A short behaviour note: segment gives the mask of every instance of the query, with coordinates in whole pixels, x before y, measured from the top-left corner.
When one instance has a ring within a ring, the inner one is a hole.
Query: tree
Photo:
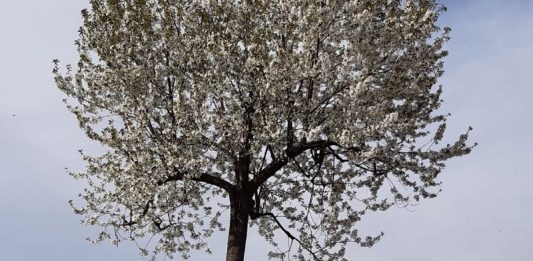
[[[193,249],[209,249],[204,240],[216,230],[224,227],[219,220],[224,210],[230,209],[227,260],[243,260],[248,227],[255,224],[260,234],[277,247],[276,237],[287,236],[291,243],[287,249],[271,251],[270,258],[308,260],[342,260],[348,242],[371,247],[382,235],[362,237],[355,226],[363,214],[436,196],[439,183],[435,180],[449,158],[468,154],[472,147],[466,144],[468,130],[455,142],[441,146],[448,115],[435,112],[441,103],[441,86],[434,87],[443,72],[444,43],[448,40],[448,29],[435,25],[444,8],[434,0],[371,0],[243,1],[91,0],[91,9],[82,11],[83,22],[78,41],[79,60],[75,73],[69,65],[64,73],[55,60],[54,73],[57,85],[69,98],[65,101],[88,136],[110,149],[97,157],[82,154],[87,166],[85,170],[71,175],[88,183],[81,195],[84,205],[74,208],[87,224],[101,226],[103,231],[94,241],[111,240],[116,244],[125,239],[158,238],[151,249],[140,247],[143,254],[181,254],[186,258]]]

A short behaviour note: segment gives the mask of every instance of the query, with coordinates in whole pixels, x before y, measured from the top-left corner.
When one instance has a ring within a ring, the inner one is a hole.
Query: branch
[[[350,86],[350,85],[347,84],[343,85],[342,86],[340,82],[337,87],[333,92],[333,93],[321,100],[309,113],[310,114],[312,114],[326,103],[329,103],[330,100],[338,94],[345,90],[346,88]]]
[[[312,149],[322,148],[335,145],[339,146],[335,141],[321,140],[317,141],[309,142],[300,142],[294,146],[287,149],[285,151],[286,156],[280,159],[273,161],[269,164],[263,169],[258,172],[251,182],[251,187],[252,191],[254,191],[267,180],[274,175],[277,171],[286,166],[289,161],[307,150]]]
[[[123,223],[119,225],[121,226],[132,226],[139,223],[137,222],[139,221],[133,221],[133,213],[131,209],[130,210],[130,214],[129,221],[126,220],[125,217],[122,217],[122,218]],[[138,220],[142,218],[147,214],[151,204],[153,205],[153,199],[149,199],[143,208],[143,212],[141,213],[137,219]]]
[[[282,225],[274,214],[270,213],[260,213],[262,214],[258,214],[254,217],[257,218],[267,216],[272,218],[276,223],[281,230],[292,240],[294,240],[298,242],[301,247],[307,251],[313,256],[315,260],[319,260],[319,259],[314,252],[303,244],[298,238],[293,235]]]
[[[200,176],[196,177],[192,177],[191,180],[202,182],[211,185],[221,188],[225,190],[229,193],[230,193],[234,190],[234,186],[230,183],[223,179],[222,178],[211,175],[210,174],[202,173]],[[184,173],[176,169],[176,174],[168,177],[164,180],[158,182],[158,185],[162,185],[172,181],[175,181],[184,180]]]

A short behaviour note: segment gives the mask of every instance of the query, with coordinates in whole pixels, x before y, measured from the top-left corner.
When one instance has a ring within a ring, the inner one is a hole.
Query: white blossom
[[[466,144],[468,131],[451,145],[431,146],[443,139],[447,115],[436,112],[441,103],[441,90],[433,88],[443,69],[444,45],[448,39],[449,28],[440,29],[436,22],[443,9],[435,0],[391,1],[290,1],[286,0],[266,1],[201,0],[179,1],[92,0],[90,10],[82,10],[83,22],[77,44],[79,55],[76,71],[69,65],[63,73],[56,60],[53,71],[57,85],[68,97],[66,102],[88,137],[106,146],[108,151],[100,155],[82,155],[87,167],[73,177],[86,181],[87,187],[80,195],[81,207],[74,208],[87,224],[102,227],[103,232],[94,241],[108,240],[118,245],[124,240],[155,236],[152,244],[139,248],[143,254],[179,254],[188,259],[190,250],[209,249],[204,240],[225,226],[218,219],[227,213],[232,221],[228,233],[234,236],[228,243],[228,260],[241,260],[244,247],[240,242],[249,224],[257,225],[259,234],[275,246],[269,257],[285,260],[342,260],[348,242],[372,247],[383,235],[362,236],[358,231],[358,222],[367,211],[385,210],[395,204],[409,204],[422,198],[434,197],[438,191],[436,180],[448,159],[469,153],[472,147]],[[286,247],[274,241],[276,235],[288,236],[291,242]],[[433,136],[428,136],[436,126],[440,126]]]
[[[307,135],[307,139],[308,141],[319,140],[322,133],[322,126],[317,126],[309,131]]]

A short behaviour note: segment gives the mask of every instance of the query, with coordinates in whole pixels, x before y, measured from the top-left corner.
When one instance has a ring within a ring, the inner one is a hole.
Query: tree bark
[[[249,213],[251,208],[251,197],[249,179],[251,157],[250,152],[251,146],[250,142],[253,137],[252,132],[253,125],[252,122],[252,115],[254,110],[253,105],[250,107],[246,107],[246,111],[244,116],[244,120],[246,127],[243,133],[244,148],[239,152],[239,158],[235,163],[235,185],[229,194],[230,198],[230,224],[228,236],[226,261],[243,261],[245,252],[248,224]]]
[[[231,206],[230,215],[230,224],[228,237],[227,248],[226,261],[244,261],[244,256],[246,243],[248,223],[248,216],[249,204],[247,204],[246,193],[239,192],[235,194],[230,196],[230,202]]]

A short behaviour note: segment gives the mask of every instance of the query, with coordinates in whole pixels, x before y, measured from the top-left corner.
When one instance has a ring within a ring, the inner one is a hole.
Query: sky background
[[[518,261],[531,260],[533,227],[533,144],[531,136],[533,129],[533,0],[466,0],[461,1],[442,1],[450,8],[440,22],[452,28],[452,39],[447,46],[450,54],[446,61],[446,72],[441,81],[444,86],[444,102],[442,111],[451,113],[447,134],[450,139],[455,138],[470,126],[474,128],[470,140],[479,144],[471,155],[450,161],[441,178],[443,191],[437,198],[423,201],[410,209],[392,207],[389,211],[366,215],[359,224],[361,231],[375,234],[384,231],[386,236],[373,248],[349,247],[347,260],[369,261],[388,260],[432,261],[466,260],[475,261],[511,260]],[[30,0],[22,1],[0,0],[0,260],[20,261],[45,260],[143,260],[134,245],[126,243],[117,248],[107,244],[93,246],[84,240],[96,230],[80,225],[79,216],[72,213],[67,200],[75,198],[82,185],[66,174],[64,168],[78,169],[84,166],[76,150],[83,148],[97,148],[84,135],[61,101],[63,97],[53,84],[51,72],[53,59],[57,58],[67,63],[76,63],[74,43],[80,23],[80,10],[88,6],[87,0]],[[250,229],[246,260],[266,260],[267,244]],[[194,252],[191,260],[224,260],[226,233],[216,234],[211,243],[214,254],[210,256]]]

